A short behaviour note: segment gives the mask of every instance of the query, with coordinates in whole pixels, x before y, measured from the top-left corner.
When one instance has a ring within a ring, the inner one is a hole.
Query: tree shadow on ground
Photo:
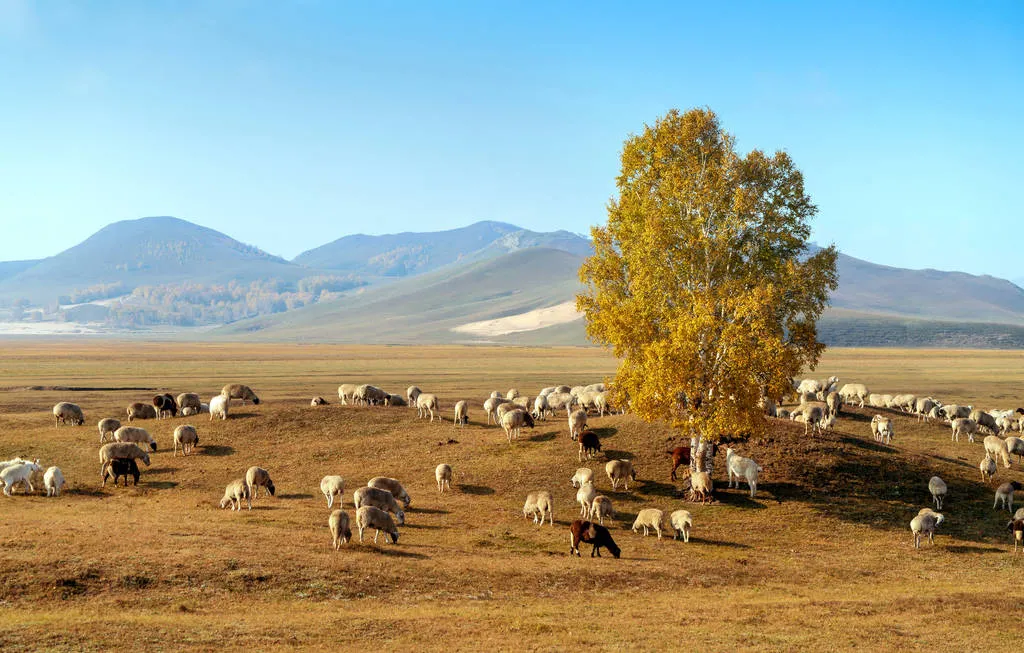
[[[219,445],[198,445],[203,455],[214,456],[227,456],[235,453],[235,449],[231,446]]]
[[[843,436],[839,438],[841,442],[863,449],[877,452],[894,453],[898,451],[895,447],[871,440],[865,440],[851,436]]]
[[[491,487],[480,485],[476,485],[460,484],[458,487],[460,492],[473,495],[491,495],[495,494],[495,490]]]
[[[739,490],[725,487],[720,487],[715,490],[714,496],[721,504],[743,509],[761,510],[767,508],[764,504],[751,497],[748,490],[744,487]],[[763,489],[759,487],[758,496],[762,494]]]

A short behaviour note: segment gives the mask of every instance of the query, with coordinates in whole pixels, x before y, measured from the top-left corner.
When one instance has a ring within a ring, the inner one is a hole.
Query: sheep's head
[[[398,509],[395,514],[397,519],[398,525],[404,525],[404,511],[400,509]]]
[[[148,454],[149,453],[142,452],[142,454],[141,458],[145,464],[145,465],[149,466],[151,464],[150,462],[150,458]]]
[[[153,442],[150,442],[150,447],[152,451],[156,451],[157,449],[157,444],[155,441],[151,441]]]
[[[535,422],[532,416],[528,413],[524,413],[524,421],[525,425],[531,428],[535,428]]]
[[[634,481],[637,479],[637,475],[636,470],[634,467],[630,472],[630,479]]]
[[[220,501],[219,505],[221,509],[227,508],[230,505],[232,505],[232,499],[226,496]]]
[[[390,532],[389,532],[392,542],[392,544],[397,544],[398,542],[399,534],[396,528],[395,530],[394,530]]]
[[[268,480],[267,484],[266,486],[272,497],[275,495],[276,489],[272,481]]]

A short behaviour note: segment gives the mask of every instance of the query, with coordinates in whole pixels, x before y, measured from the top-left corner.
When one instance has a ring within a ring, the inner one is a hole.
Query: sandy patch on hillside
[[[581,319],[583,315],[577,312],[574,299],[555,306],[535,310],[520,314],[497,319],[474,322],[454,327],[452,331],[478,336],[490,337],[535,330],[547,327],[566,323]]]
[[[26,335],[30,336],[51,335],[90,335],[102,333],[102,329],[95,326],[87,325],[71,322],[0,322],[0,335]]]

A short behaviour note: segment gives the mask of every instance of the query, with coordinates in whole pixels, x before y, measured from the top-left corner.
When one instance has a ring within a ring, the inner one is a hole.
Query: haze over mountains
[[[169,216],[114,222],[76,246],[47,259],[0,263],[0,319],[99,322],[111,330],[162,325],[217,327],[202,337],[318,341],[395,343],[488,341],[533,344],[586,344],[583,325],[569,306],[580,287],[576,271],[591,249],[588,239],[565,231],[535,232],[504,223],[486,221],[447,231],[370,236],[348,234],[287,261],[211,229]],[[826,343],[856,345],[1024,346],[1024,290],[1004,279],[953,272],[893,268],[839,255],[840,286],[820,327]]]

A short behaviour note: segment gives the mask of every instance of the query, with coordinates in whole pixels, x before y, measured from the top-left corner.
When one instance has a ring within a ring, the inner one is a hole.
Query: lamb
[[[989,414],[978,409],[975,409],[970,412],[969,418],[977,423],[978,427],[984,427],[994,434],[998,432],[998,428],[995,419]]]
[[[877,414],[872,418],[871,425],[871,430],[874,440],[878,442],[884,442],[888,445],[892,441],[894,428],[892,419],[879,414]]]
[[[404,512],[392,494],[386,490],[373,487],[361,487],[356,490],[353,495],[354,505],[357,510],[363,507],[372,506],[384,511],[393,512],[398,520],[398,525],[404,525]]]
[[[527,497],[523,507],[523,517],[533,517],[533,523],[543,525],[546,514],[550,524],[553,526],[553,521],[552,498],[550,492],[544,491],[531,492]]]
[[[11,496],[13,487],[18,484],[23,484],[28,488],[28,492],[36,491],[31,482],[31,478],[34,473],[43,471],[37,461],[33,462],[24,462],[9,466],[0,471],[0,479],[4,484],[3,493],[7,496]]]
[[[592,522],[596,518],[602,526],[605,517],[614,518],[614,511],[612,501],[606,496],[600,495],[595,497],[591,503],[591,508],[589,518]]]
[[[582,462],[584,453],[589,460],[591,458],[601,451],[601,445],[600,440],[594,431],[584,431],[579,437],[579,448],[578,461]]]
[[[464,400],[459,400],[454,407],[454,424],[464,427],[468,422],[468,402]]]
[[[135,443],[126,443],[114,442],[103,445],[99,451],[99,457],[101,464],[101,478],[105,476],[106,468],[112,459],[141,459],[147,467],[151,464],[149,455]]]
[[[210,419],[212,422],[214,418],[218,417],[223,420],[227,420],[228,416],[230,404],[230,398],[224,395],[219,395],[212,398],[209,404],[210,408]]]
[[[992,509],[996,509],[998,504],[1002,503],[1003,507],[1008,509],[1009,512],[1013,513],[1013,502],[1014,492],[1021,490],[1022,486],[1018,481],[1013,481],[1002,484],[998,487],[995,494],[995,500]]]
[[[343,508],[343,495],[345,482],[342,476],[338,475],[329,475],[322,478],[320,485],[320,489],[327,501],[327,506],[330,510],[333,506],[334,497],[338,496],[339,504]]]
[[[711,500],[713,491],[713,484],[710,476],[707,472],[699,471],[691,474],[691,490],[694,500],[700,500],[702,504]]]
[[[178,408],[177,403],[173,395],[165,393],[161,395],[157,395],[153,397],[152,403],[157,412],[158,418],[173,417],[177,416]]]
[[[79,426],[85,423],[84,413],[78,405],[68,402],[60,402],[53,406],[52,412],[55,418],[55,429],[60,424]]]
[[[689,465],[691,462],[691,446],[679,446],[666,453],[672,457],[672,468],[670,474],[670,479],[673,481],[677,480],[676,469],[682,465]]]
[[[1011,532],[1014,543],[1014,552],[1015,554],[1020,546],[1024,550],[1024,519],[1016,516],[1007,525],[1007,530]]]
[[[261,402],[259,398],[249,386],[240,384],[228,384],[223,387],[220,394],[230,399],[241,399],[244,406],[247,401],[252,401],[253,405],[257,405]]]
[[[439,404],[436,395],[428,393],[422,393],[415,399],[419,418],[426,417],[428,413],[430,417],[430,422],[434,421],[435,411],[439,411]],[[439,413],[437,416],[440,422],[441,418]]]
[[[580,556],[579,547],[580,543],[589,543],[593,545],[591,556],[601,557],[599,548],[607,548],[617,560],[620,556],[621,551],[612,538],[609,530],[605,527],[588,521],[577,519],[570,524],[570,555]]]
[[[518,438],[520,434],[522,427],[534,428],[535,422],[530,414],[520,409],[515,409],[504,414],[501,418],[501,426],[505,431],[510,444],[513,438]]]
[[[332,537],[332,544],[335,550],[340,550],[342,544],[346,543],[350,540],[352,535],[350,527],[348,514],[342,510],[338,509],[333,511],[329,517],[328,524]]]
[[[60,496],[63,488],[67,484],[60,467],[52,466],[45,471],[43,479],[47,497],[56,496]]]
[[[745,479],[748,483],[751,498],[755,496],[757,487],[758,475],[763,470],[753,459],[742,457],[734,453],[731,448],[727,448],[726,453],[726,462],[729,478],[729,487],[738,487],[740,478]]]
[[[364,505],[356,510],[356,521],[360,543],[363,543],[363,532],[370,527],[375,529],[374,543],[378,542],[377,538],[382,530],[385,534],[385,543],[389,537],[392,544],[397,544],[399,535],[397,528],[389,513],[371,505]],[[400,519],[399,525],[403,524]]]
[[[274,496],[276,491],[275,486],[266,470],[257,466],[252,466],[247,470],[245,478],[251,499],[255,500],[258,496],[259,488],[262,487],[268,492],[270,496]]]
[[[142,402],[134,402],[127,407],[127,414],[129,423],[133,422],[136,419],[157,419],[157,412],[155,407],[150,404]]]
[[[202,403],[199,394],[195,393],[182,393],[177,396],[176,401],[179,408],[183,416],[187,416],[185,410],[189,409],[189,415],[194,415],[202,412]]]
[[[592,503],[597,494],[592,482],[587,482],[582,485],[578,491],[576,497],[577,502],[581,505],[580,515],[585,518],[590,516],[592,508]]]
[[[1008,469],[1011,465],[1008,448],[1006,442],[1001,438],[995,435],[985,436],[983,441],[986,453],[1002,461],[1004,467]]]
[[[1012,436],[1005,439],[1005,441],[1007,448],[1008,454],[1014,454],[1018,455],[1018,463],[1020,464],[1024,455],[1024,439]]]
[[[406,391],[406,395],[407,401],[410,406],[415,406],[418,396],[423,393],[420,388],[414,385],[408,387]]]
[[[349,405],[350,400],[354,401],[354,393],[358,386],[351,384],[341,384],[338,388],[338,395],[341,405]]]
[[[534,405],[532,413],[536,419],[546,419],[549,412],[553,414],[553,413],[547,401],[547,396],[543,394],[536,396],[534,401]]]
[[[844,402],[852,404],[855,400],[859,403],[859,407],[863,409],[865,406],[865,402],[869,397],[869,393],[868,389],[864,384],[856,383],[846,383],[839,391],[839,395]]]
[[[398,480],[388,477],[375,477],[367,483],[367,487],[372,487],[390,492],[394,498],[402,502],[405,509],[407,509],[411,503],[411,498],[403,486]]]
[[[145,429],[139,427],[127,426],[121,426],[114,434],[114,442],[133,443],[144,445],[148,445],[152,451],[157,451],[157,443]]]
[[[568,423],[571,440],[576,441],[580,433],[581,433],[587,428],[587,414],[586,410],[576,410],[568,414]]]
[[[936,529],[944,520],[944,516],[928,508],[924,508],[913,519],[910,523],[910,527],[914,536],[914,542],[915,548],[919,549],[922,535],[926,535],[930,543],[934,545],[934,533]]]
[[[446,486],[450,492],[451,486],[451,482],[453,471],[450,465],[443,463],[435,467],[435,478],[438,487],[438,491],[443,493]]]
[[[951,423],[952,435],[950,439],[959,442],[961,434],[967,434],[969,442],[974,442],[974,436],[977,431],[977,423],[968,418],[954,418]]]
[[[624,482],[625,488],[628,492],[628,484],[629,480],[636,480],[637,474],[631,460],[612,460],[607,463],[605,469],[608,477],[612,483],[613,490],[617,490],[617,485],[619,481]]]
[[[692,529],[692,517],[690,512],[686,510],[676,510],[670,514],[670,524],[675,531],[674,539],[678,539],[682,536],[683,541],[688,543],[691,529]]]
[[[510,403],[508,400],[500,397],[491,397],[483,402],[483,408],[487,416],[487,424],[490,424],[492,419],[494,419],[494,423],[498,425],[499,421],[497,414],[497,409],[501,404]]]
[[[987,453],[980,463],[979,467],[983,482],[988,483],[994,476],[997,470],[997,467],[994,459]]]
[[[116,488],[118,478],[124,476],[124,487],[127,487],[128,475],[133,476],[133,484],[137,487],[140,476],[140,472],[137,464],[134,459],[128,458],[117,458],[110,461],[110,465],[106,469],[102,475],[102,485],[105,486],[107,479],[113,479]]]
[[[637,517],[632,526],[632,530],[635,534],[639,529],[643,527],[644,536],[648,535],[651,528],[655,530],[659,541],[662,537],[661,531],[664,512],[658,509],[648,508],[640,510]]]
[[[240,510],[243,499],[247,502],[248,508],[251,512],[252,506],[250,487],[245,479],[236,479],[226,486],[225,493],[219,504],[221,509],[231,506],[231,511]]]
[[[592,483],[593,473],[591,469],[587,468],[578,468],[571,479],[571,483],[574,488],[578,488],[587,483]]]
[[[947,485],[939,476],[934,476],[929,480],[928,487],[929,491],[931,494],[937,510],[941,510],[943,502],[947,493]]]
[[[100,443],[104,442],[108,433],[113,441],[114,431],[121,427],[121,422],[114,418],[104,418],[98,422],[98,428],[100,436]]]
[[[322,396],[316,396],[311,401],[309,406],[314,407],[325,405],[330,405]]]

